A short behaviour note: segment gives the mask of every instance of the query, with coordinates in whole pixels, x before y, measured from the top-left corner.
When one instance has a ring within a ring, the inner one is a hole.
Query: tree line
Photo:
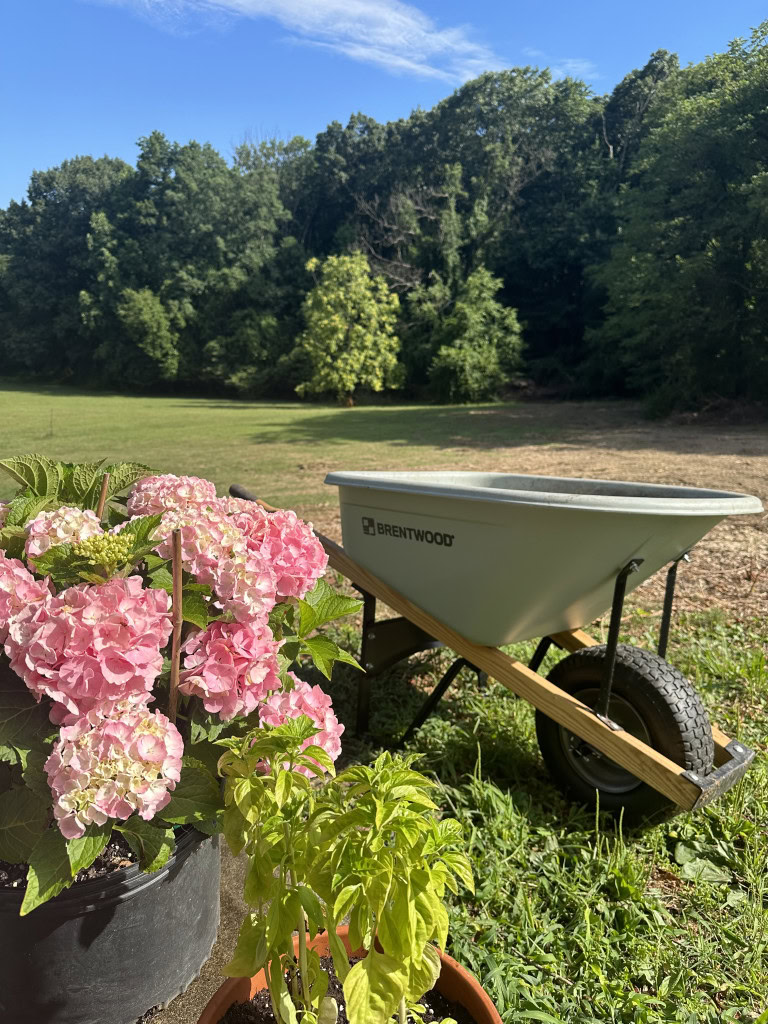
[[[768,381],[768,28],[767,22],[720,53],[682,69],[675,55],[659,50],[603,97],[575,78],[553,79],[548,71],[527,67],[483,74],[428,110],[384,125],[362,114],[329,125],[313,142],[300,137],[242,144],[228,161],[207,144],[173,142],[157,131],[141,139],[135,167],[117,158],[83,156],[32,174],[26,199],[0,211],[0,355],[4,372],[106,387],[215,389],[256,397],[290,397],[298,393],[349,396],[358,391],[397,388],[403,396],[462,402],[494,397],[522,376],[567,396],[640,395],[659,411],[722,399],[766,400]]]

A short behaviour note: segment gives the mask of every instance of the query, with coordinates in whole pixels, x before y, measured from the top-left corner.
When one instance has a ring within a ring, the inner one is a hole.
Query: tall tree
[[[394,333],[399,302],[397,295],[391,292],[382,278],[372,278],[365,257],[360,253],[328,257],[322,265],[316,258],[309,261],[306,268],[311,272],[320,270],[319,280],[307,296],[304,307],[306,329],[299,339],[298,348],[308,356],[311,366],[311,377],[295,389],[301,394],[332,393],[341,401],[351,402],[356,388],[378,391],[398,384],[397,364],[398,340]]]

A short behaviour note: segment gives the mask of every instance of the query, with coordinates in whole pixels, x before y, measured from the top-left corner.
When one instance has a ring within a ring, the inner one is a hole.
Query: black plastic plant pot
[[[218,837],[208,838],[191,829],[178,838],[176,851],[163,869],[151,874],[141,873],[136,866],[116,871],[103,878],[77,884],[21,919],[18,915],[24,893],[14,890],[0,890],[0,1021],[10,1024],[133,1024],[151,1007],[167,1004],[193,981],[210,955],[219,924],[220,859]]]

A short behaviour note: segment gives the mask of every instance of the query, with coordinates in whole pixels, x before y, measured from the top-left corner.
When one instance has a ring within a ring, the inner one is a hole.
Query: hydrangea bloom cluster
[[[27,536],[25,552],[32,565],[34,558],[41,555],[50,548],[61,544],[76,543],[104,533],[98,518],[93,511],[67,506],[63,506],[53,511],[41,512],[26,526]]]
[[[179,688],[183,694],[200,696],[207,711],[218,714],[225,722],[237,715],[246,715],[255,709],[263,698],[281,686],[277,654],[280,645],[267,627],[257,624],[224,623],[218,621],[210,624],[206,630],[195,633],[184,644],[184,667]]]
[[[108,719],[95,711],[62,728],[59,739],[45,764],[45,768],[54,799],[54,816],[63,835],[69,839],[81,837],[90,824],[104,824],[109,818],[126,820],[135,812],[148,821],[170,801],[170,794],[180,777],[183,742],[177,730],[162,713],[149,711],[146,707],[134,708],[124,705]]]
[[[304,522],[292,510],[278,510],[270,514],[254,503],[250,503],[251,507],[237,512],[232,518],[247,540],[249,549],[260,554],[268,562],[276,576],[276,592],[281,597],[303,598],[325,571],[328,558],[322,546],[313,532],[312,525]]]
[[[163,665],[161,650],[168,641],[171,630],[168,595],[164,590],[144,589],[142,579],[136,576],[125,579],[113,579],[101,585],[84,584],[71,587],[18,615],[11,622],[5,647],[13,669],[38,697],[46,694],[55,702],[51,720],[62,722],[70,715],[81,716],[96,708],[107,714],[108,706],[127,698],[145,702]]]
[[[20,560],[6,557],[4,552],[0,550],[0,644],[6,640],[10,626],[15,617],[28,608],[34,608],[44,604],[51,596],[47,583],[34,578]]]
[[[162,513],[172,509],[179,509],[211,503],[217,500],[215,486],[212,482],[200,478],[168,474],[159,476],[144,477],[135,484],[127,503],[127,509],[131,516],[143,516]]]
[[[327,555],[308,524],[291,511],[268,513],[257,504],[235,498],[219,498],[201,485],[208,483],[194,478],[152,477],[138,482],[128,504],[129,510],[159,511],[164,501],[170,502],[158,531],[163,540],[156,550],[163,557],[171,557],[171,532],[181,529],[183,566],[201,582],[211,585],[222,608],[239,622],[264,621],[279,598],[304,597],[324,572],[327,564]],[[179,479],[192,481],[195,486],[178,486]]]
[[[334,761],[341,752],[340,738],[344,730],[344,725],[339,722],[332,709],[331,699],[318,685],[312,686],[301,680],[293,673],[288,673],[294,682],[293,690],[273,693],[261,706],[259,712],[260,721],[265,725],[278,726],[291,719],[306,715],[313,721],[320,731],[303,744],[303,748],[312,745],[322,747]],[[309,776],[313,774],[309,769],[300,768],[296,769]],[[318,764],[318,774],[324,770]]]

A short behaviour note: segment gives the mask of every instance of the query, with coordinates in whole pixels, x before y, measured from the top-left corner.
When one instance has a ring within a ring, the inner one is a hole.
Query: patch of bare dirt
[[[431,458],[423,451],[380,443],[378,468],[457,469],[600,478],[733,490],[757,495],[768,509],[768,427],[642,422],[627,424],[627,410],[608,405],[569,403],[479,410],[484,416],[499,416],[541,425],[542,438],[503,447],[497,435],[485,450],[479,438],[464,447],[440,447]],[[676,604],[677,612],[719,608],[734,620],[768,615],[768,514],[726,518],[695,546],[691,563],[679,571]],[[317,530],[341,542],[338,508],[333,502],[301,508],[301,513],[314,522]],[[662,571],[636,590],[630,601],[655,613],[661,609],[665,579]],[[558,440],[546,440],[556,428]],[[360,468],[352,465],[328,468]]]

